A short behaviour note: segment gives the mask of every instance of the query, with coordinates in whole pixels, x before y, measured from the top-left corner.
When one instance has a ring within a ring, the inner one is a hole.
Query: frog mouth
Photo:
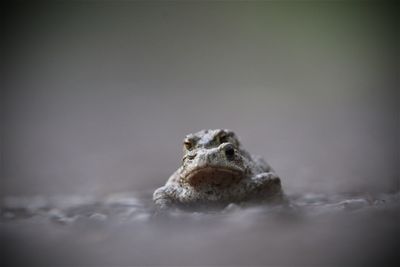
[[[239,182],[243,177],[243,171],[235,169],[220,167],[212,167],[208,166],[208,167],[197,168],[188,173],[185,177],[185,180],[192,186],[208,185],[212,185],[218,187],[227,187],[231,185]]]

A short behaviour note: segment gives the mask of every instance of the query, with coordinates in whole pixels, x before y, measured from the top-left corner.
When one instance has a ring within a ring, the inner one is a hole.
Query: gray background
[[[5,15],[4,86],[2,92],[1,195],[72,194],[100,194],[124,191],[150,191],[163,184],[180,163],[182,140],[185,134],[205,128],[229,128],[236,132],[250,152],[264,156],[282,178],[286,192],[316,191],[321,192],[388,192],[398,190],[398,90],[394,65],[397,53],[395,20],[390,7],[376,3],[312,2],[304,3],[284,2],[173,2],[64,3],[9,7]]]

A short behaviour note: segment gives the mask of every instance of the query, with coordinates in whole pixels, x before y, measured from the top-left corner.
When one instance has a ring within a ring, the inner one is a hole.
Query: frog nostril
[[[229,145],[225,147],[224,150],[226,156],[228,160],[233,160],[235,153],[235,151],[233,147]]]

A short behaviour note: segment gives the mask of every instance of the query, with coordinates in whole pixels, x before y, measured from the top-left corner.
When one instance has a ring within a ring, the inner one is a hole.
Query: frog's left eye
[[[229,136],[227,134],[223,134],[221,135],[220,135],[218,139],[220,144],[225,143],[229,142],[228,141]]]

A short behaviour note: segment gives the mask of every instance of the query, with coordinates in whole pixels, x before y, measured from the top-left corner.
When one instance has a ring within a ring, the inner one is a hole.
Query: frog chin
[[[189,172],[184,176],[184,180],[188,182],[188,184],[194,187],[198,187],[203,185],[214,186],[220,188],[224,188],[237,183],[244,177],[244,171],[238,168],[228,167],[205,166],[203,167],[198,167],[194,169]]]

